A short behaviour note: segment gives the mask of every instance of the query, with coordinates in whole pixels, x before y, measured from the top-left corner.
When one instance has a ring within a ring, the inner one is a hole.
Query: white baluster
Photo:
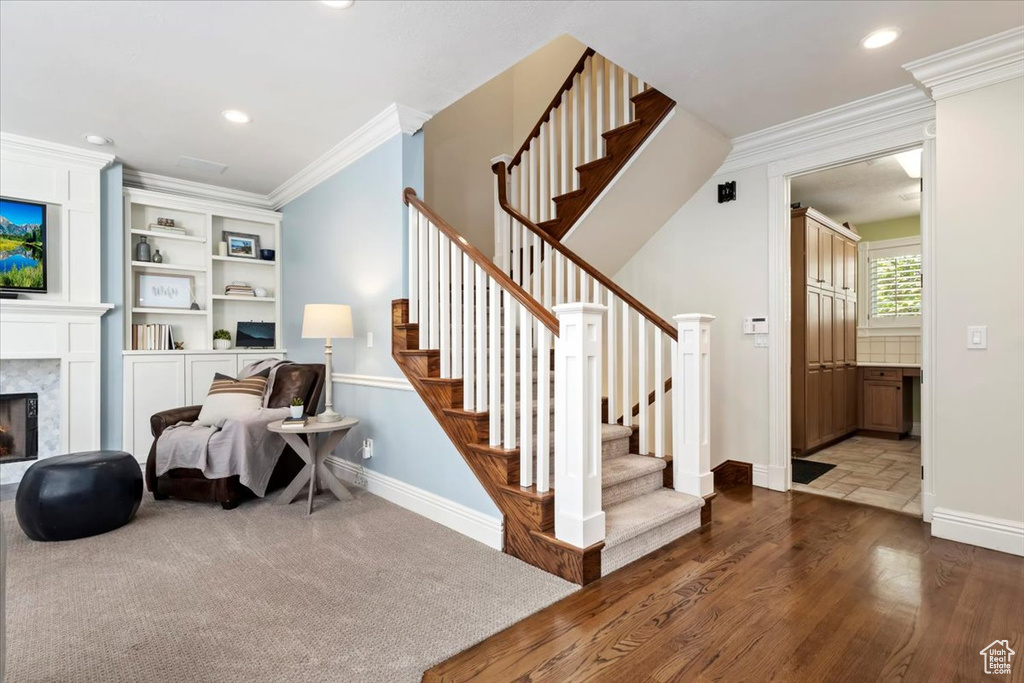
[[[591,57],[588,61],[583,73],[583,125],[584,147],[583,159],[585,164],[594,159],[593,152],[593,141],[592,143],[593,129],[592,112],[593,104],[592,100],[593,94],[592,82],[593,76],[593,61]]]
[[[579,301],[576,294],[578,273],[578,269],[575,264],[567,260],[566,276],[567,280],[567,303],[576,303]]]
[[[570,133],[568,112],[569,108],[569,96],[568,92],[563,92],[559,109],[560,117],[560,124],[559,128],[561,151],[559,158],[559,164],[561,172],[560,193],[565,194],[571,189],[569,175],[571,169],[569,163],[569,139]]]
[[[678,326],[677,358],[673,374],[673,485],[675,490],[703,498],[713,492],[713,475],[710,469],[710,327],[714,316],[700,314],[678,315],[673,318]]]
[[[419,279],[418,274],[419,255],[418,238],[418,213],[414,206],[409,204],[407,231],[408,236],[407,247],[408,282],[409,294],[409,322],[414,323],[418,322]]]
[[[521,279],[520,285],[528,292],[532,294],[532,282],[531,245],[532,233],[525,225],[519,224],[520,236],[520,242],[522,246]]]
[[[522,263],[522,245],[520,240],[522,235],[518,221],[512,220],[510,224],[511,260],[510,279],[520,285],[522,281],[521,275]]]
[[[555,510],[555,534],[557,539],[579,548],[585,548],[603,540],[605,536],[605,516],[601,504],[602,468],[600,410],[601,391],[600,378],[603,305],[568,303],[554,308],[559,319],[560,333],[555,343],[556,356],[555,379],[555,476],[557,491]]]
[[[462,360],[463,346],[463,332],[462,328],[463,316],[462,308],[464,295],[462,280],[462,252],[453,241],[451,247],[451,325],[452,329],[451,350],[451,378],[463,378]]]
[[[552,428],[550,417],[551,406],[550,399],[551,331],[538,320],[536,323],[537,345],[537,439],[536,450],[537,454],[536,483],[538,492],[547,492],[550,487],[551,447],[550,432]],[[549,257],[546,262],[550,261]]]
[[[614,130],[617,126],[617,111],[619,104],[616,94],[617,83],[618,79],[618,67],[609,61],[607,65],[608,90],[609,130]]]
[[[506,222],[505,218],[506,214],[500,205],[499,198],[499,185],[500,181],[499,177],[495,174],[494,201],[494,226],[495,262],[498,267],[504,272],[508,273],[508,258],[507,232],[504,228]],[[513,172],[508,170],[509,183]]]
[[[547,149],[548,183],[548,190],[547,194],[548,200],[548,219],[555,218],[555,210],[553,202],[554,197],[559,196],[559,170],[557,161],[558,157],[557,116],[557,111],[552,111],[549,123],[549,135]]]
[[[469,411],[474,410],[475,369],[474,320],[473,305],[474,299],[473,272],[473,263],[471,259],[460,252],[462,264],[462,319],[463,377],[463,409]]]
[[[520,307],[519,344],[519,423],[520,486],[528,487],[533,485],[533,393],[533,370],[532,315],[526,307]]]
[[[605,59],[599,55],[595,57],[596,66],[595,89],[595,117],[596,119],[594,137],[595,141],[595,158],[599,158],[604,155],[602,134],[605,130],[604,126],[605,118],[605,106],[604,102],[605,86],[604,82],[605,78]]]
[[[428,341],[429,327],[429,320],[428,303],[430,299],[428,288],[429,253],[428,240],[429,229],[427,217],[418,213],[417,223],[418,227],[418,251],[417,255],[418,263],[419,293],[418,304],[419,342],[420,349],[424,348],[424,343]]]
[[[616,423],[618,406],[617,395],[617,382],[618,366],[617,362],[618,332],[617,322],[618,318],[618,301],[615,295],[609,290],[607,304],[607,326],[608,333],[607,356],[607,421],[612,424]]]
[[[451,292],[450,269],[450,255],[451,245],[450,241],[445,235],[441,235],[439,246],[440,263],[439,268],[439,277],[440,313],[439,317],[440,335],[440,378],[451,378]]]
[[[622,409],[624,426],[633,426],[632,403],[632,366],[630,320],[630,309],[627,303],[623,301],[622,306]]]
[[[565,257],[559,252],[555,252],[555,305],[561,304],[566,302],[565,295]]]
[[[536,143],[538,151],[538,209],[536,222],[546,221],[549,217],[550,198],[548,152],[550,145],[550,123],[541,123],[540,130]]]
[[[530,199],[529,209],[526,215],[534,222],[539,222],[540,200],[540,185],[539,178],[541,163],[539,146],[536,140],[531,142],[531,151],[529,159],[529,201]]]
[[[486,287],[487,278],[483,270],[479,265],[475,265],[475,330],[476,334],[475,359],[476,394],[475,398],[476,411],[483,412],[488,410],[488,379],[486,368],[488,344],[487,335],[487,316]],[[496,371],[493,377],[497,377]]]
[[[581,74],[575,74],[573,80],[573,85],[571,90],[572,96],[572,133],[571,138],[572,150],[572,167],[570,170],[573,190],[579,189],[579,176],[576,170],[580,163],[580,150],[581,146],[580,137],[583,126],[581,102]]]
[[[503,376],[504,405],[503,426],[503,446],[507,451],[516,447],[516,437],[515,433],[516,421],[516,356],[515,351],[517,312],[518,304],[507,292],[503,292],[504,315],[503,326],[504,343]]]
[[[630,99],[630,73],[623,68],[621,71],[621,79],[622,79],[620,91],[623,109],[623,124],[632,122],[634,119],[632,108],[632,103]]]
[[[654,376],[654,401],[653,405],[654,415],[654,448],[655,456],[659,458],[665,458],[665,425],[664,402],[665,397],[664,386],[662,330],[655,326],[653,332]]]
[[[530,182],[529,178],[528,157],[529,151],[523,153],[519,166],[520,171],[519,176],[519,203],[518,207],[519,211],[528,217],[530,216],[530,203],[529,192]],[[514,229],[514,226],[510,225],[510,229]]]
[[[638,333],[637,342],[638,364],[637,382],[638,390],[638,401],[639,409],[637,423],[639,427],[639,454],[643,455],[648,453],[649,447],[648,417],[649,413],[648,404],[647,373],[648,369],[647,358],[648,345],[646,332],[647,322],[644,317],[638,315]]]
[[[428,278],[429,292],[428,331],[428,349],[438,349],[440,345],[439,340],[440,332],[438,307],[440,299],[438,291],[439,287],[439,231],[434,224],[429,224],[429,274]]]
[[[531,242],[532,246],[531,251],[531,273],[532,279],[531,292],[535,298],[540,299],[543,293],[542,288],[541,251],[542,240],[538,235],[530,231]]]
[[[488,304],[487,308],[488,328],[487,350],[488,370],[487,378],[488,388],[489,431],[489,446],[498,447],[502,442],[501,379],[500,369],[501,341],[500,333],[501,325],[501,292],[496,282],[486,275],[488,290]]]
[[[552,277],[553,262],[555,259],[555,253],[553,249],[545,245],[542,263],[543,272],[542,273],[543,305],[545,309],[550,310],[553,304],[552,300],[554,283]]]

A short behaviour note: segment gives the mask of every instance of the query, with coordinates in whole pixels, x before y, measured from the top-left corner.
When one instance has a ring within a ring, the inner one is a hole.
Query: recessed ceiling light
[[[111,139],[100,135],[90,134],[83,137],[88,143],[99,146],[105,146],[110,145],[114,142]]]
[[[222,116],[227,120],[233,123],[243,124],[251,122],[251,117],[247,114],[239,110],[232,110],[226,110],[222,112]]]
[[[898,39],[901,33],[899,29],[893,28],[884,28],[873,32],[867,35],[860,43],[863,48],[868,49],[877,49],[886,46]]]
[[[921,170],[922,164],[922,149],[919,148],[895,154],[894,157],[899,163],[910,178],[921,178],[922,174]]]
[[[354,4],[354,0],[321,0],[322,4],[335,9],[345,9],[349,8]]]

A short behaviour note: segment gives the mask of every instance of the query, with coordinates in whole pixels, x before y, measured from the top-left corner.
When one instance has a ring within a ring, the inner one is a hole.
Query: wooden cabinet
[[[860,429],[882,436],[899,438],[910,433],[912,426],[912,386],[910,376],[901,368],[864,367],[859,369],[860,375]]]
[[[792,212],[791,224],[792,302],[792,437],[794,453],[803,454],[846,436],[857,429],[858,403],[858,385],[856,371],[856,262],[858,236],[813,209],[797,209]]]

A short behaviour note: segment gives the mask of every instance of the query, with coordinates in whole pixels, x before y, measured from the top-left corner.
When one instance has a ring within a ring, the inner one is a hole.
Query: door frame
[[[768,488],[779,491],[788,491],[792,485],[791,456],[792,437],[791,392],[791,340],[790,178],[918,147],[922,147],[922,184],[921,229],[923,285],[922,290],[921,447],[923,473],[922,486],[922,508],[924,520],[930,522],[934,506],[935,474],[932,453],[934,415],[932,394],[935,341],[934,292],[935,274],[935,169],[936,133],[934,111],[932,106],[925,120],[879,127],[858,137],[797,154],[768,164],[769,312],[773,341],[769,348],[769,443]]]

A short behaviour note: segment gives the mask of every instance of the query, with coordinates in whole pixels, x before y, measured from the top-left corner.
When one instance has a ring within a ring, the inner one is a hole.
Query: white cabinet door
[[[203,403],[207,395],[215,374],[220,373],[234,378],[237,373],[237,359],[235,354],[228,354],[190,354],[186,356],[185,383],[185,394],[188,400],[182,405],[199,405]]]
[[[125,430],[124,447],[129,448],[137,460],[144,461],[148,455],[152,439],[149,417],[158,412],[187,405],[185,398],[185,357],[181,355],[166,355],[150,356],[126,356],[124,377],[125,387]]]
[[[241,352],[237,354],[237,368],[236,372],[240,373],[244,367],[256,361],[272,358],[280,360],[284,358],[283,354],[279,353],[251,352]]]

